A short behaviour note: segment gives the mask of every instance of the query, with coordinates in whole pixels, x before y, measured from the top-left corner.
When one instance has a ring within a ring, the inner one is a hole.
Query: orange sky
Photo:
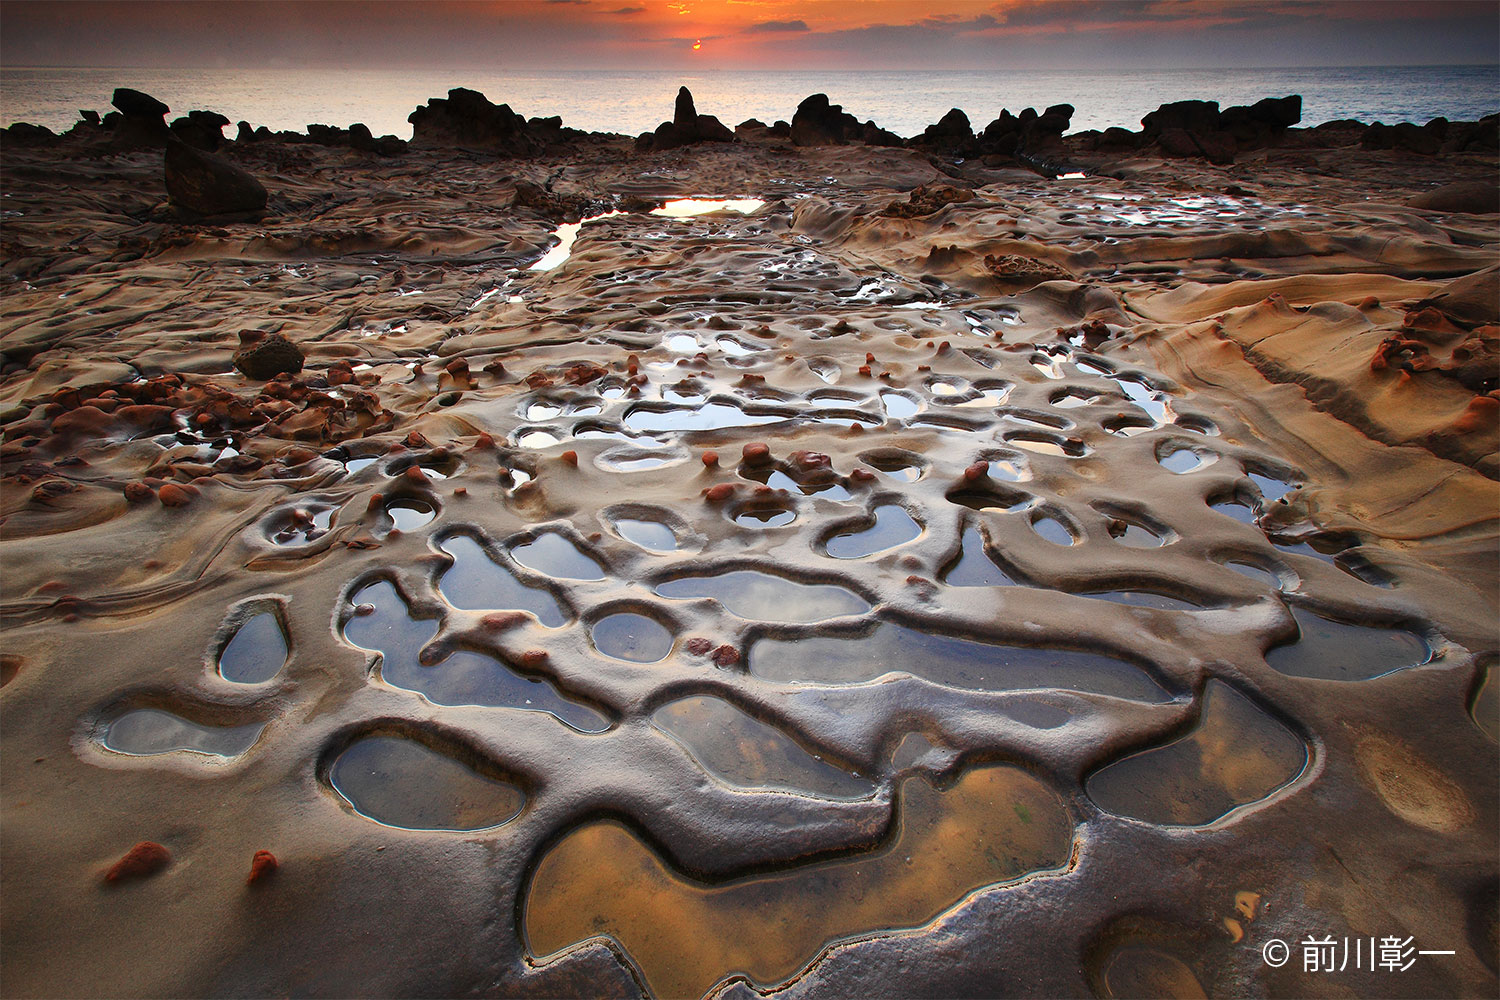
[[[0,1],[0,62],[6,65],[318,66],[517,69],[1027,69],[1495,63],[1500,43],[1500,7],[1492,0],[1105,0],[487,0],[367,3],[324,0],[167,0],[157,3]]]

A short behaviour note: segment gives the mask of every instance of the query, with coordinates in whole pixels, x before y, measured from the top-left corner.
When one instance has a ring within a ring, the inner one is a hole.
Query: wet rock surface
[[[267,179],[274,217],[184,228],[159,219],[161,152],[67,159],[51,143],[109,142],[107,134],[6,146],[0,551],[5,566],[0,938],[8,992],[17,995],[911,995],[1315,995],[1330,979],[1261,958],[1272,938],[1397,936],[1429,950],[1398,982],[1422,996],[1495,993],[1497,403],[1478,371],[1494,336],[1495,218],[1405,204],[1444,183],[1493,181],[1492,152],[1403,153],[1287,130],[1282,147],[1236,152],[1234,166],[1059,141],[1089,172],[1058,180],[980,159],[941,170],[924,151],[867,146],[829,104],[806,109],[825,145],[747,127],[738,141],[638,153],[630,137],[574,137],[459,94],[399,157],[271,136],[227,144],[222,156]],[[276,330],[301,356],[266,381],[235,370],[242,331]],[[1395,973],[1361,971],[1349,992],[1390,993]],[[277,867],[246,885],[246,862],[264,852]]]

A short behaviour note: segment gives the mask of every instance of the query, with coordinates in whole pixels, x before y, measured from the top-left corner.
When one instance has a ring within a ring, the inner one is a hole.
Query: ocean
[[[690,87],[700,113],[714,114],[731,127],[748,118],[790,120],[801,99],[821,91],[855,115],[906,136],[918,133],[954,106],[963,109],[978,130],[1001,111],[1068,103],[1076,107],[1071,129],[1138,128],[1142,116],[1165,102],[1189,98],[1217,100],[1223,106],[1301,93],[1304,126],[1345,118],[1373,121],[1473,120],[1500,110],[1500,65],[1450,66],[1117,71],[895,71],[549,72],[167,69],[123,68],[0,68],[0,124],[27,121],[61,131],[77,120],[80,108],[107,112],[113,88],[128,85],[168,103],[174,116],[195,109],[217,110],[233,121],[303,131],[310,122],[343,126],[362,121],[376,134],[412,135],[407,117],[415,107],[456,87],[471,87],[527,116],[561,115],[564,125],[589,130],[638,134],[671,117],[677,87]]]

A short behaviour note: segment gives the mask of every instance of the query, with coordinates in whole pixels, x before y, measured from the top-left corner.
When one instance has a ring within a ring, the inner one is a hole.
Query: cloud
[[[609,15],[622,16],[627,16],[639,14],[645,12],[646,8],[641,6],[627,6],[604,12]]]
[[[797,20],[773,20],[756,23],[745,28],[743,33],[782,33],[793,32],[798,33],[811,31],[805,20]]]

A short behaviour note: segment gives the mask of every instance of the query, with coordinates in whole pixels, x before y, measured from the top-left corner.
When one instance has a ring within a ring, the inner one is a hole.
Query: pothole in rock
[[[183,751],[224,758],[236,757],[250,749],[260,737],[267,723],[251,723],[233,726],[219,726],[195,722],[165,710],[154,708],[137,708],[122,713],[111,721],[105,729],[101,741],[105,747],[119,753],[135,756],[151,756]]]
[[[900,393],[894,392],[881,392],[880,398],[883,409],[887,417],[896,420],[904,419],[913,416],[921,410],[921,403]]]
[[[468,535],[452,535],[442,540],[439,547],[454,558],[454,563],[439,577],[438,588],[447,601],[455,607],[473,610],[512,610],[530,612],[543,625],[553,629],[566,623],[566,616],[554,596],[544,588],[524,584],[509,570],[492,559],[478,541]]]
[[[692,407],[667,407],[659,408],[638,406],[625,413],[623,426],[630,431],[642,433],[681,433],[751,427],[792,419],[790,413],[750,413],[738,406],[721,402],[711,401],[700,406]]]
[[[875,850],[712,886],[681,876],[629,829],[614,820],[597,821],[572,830],[546,852],[524,890],[523,931],[529,951],[544,958],[598,934],[610,936],[627,952],[654,996],[703,996],[727,974],[742,973],[764,987],[788,980],[820,953],[828,942],[856,934],[922,925],[979,887],[1007,883],[1030,872],[1066,864],[1072,846],[1072,826],[1058,793],[1024,770],[1009,766],[981,766],[968,769],[948,788],[940,791],[919,774],[904,778],[894,799],[900,812],[893,837]]]
[[[1397,670],[1428,663],[1433,653],[1424,638],[1408,631],[1343,623],[1319,616],[1304,608],[1294,606],[1291,610],[1299,632],[1292,641],[1272,648],[1265,655],[1267,664],[1282,673],[1293,676],[1344,681],[1368,680]]]
[[[881,504],[873,510],[873,523],[862,529],[834,534],[824,542],[824,550],[830,557],[842,559],[857,559],[900,546],[920,536],[922,527],[905,509],[896,504]]]
[[[266,537],[276,545],[287,546],[303,545],[315,541],[324,535],[332,525],[337,509],[337,504],[320,501],[309,501],[299,505],[278,509],[270,514],[263,523]]]
[[[595,648],[605,656],[630,662],[645,663],[659,662],[671,653],[675,640],[673,632],[656,619],[640,613],[623,611],[600,617],[590,628],[590,638]]]
[[[530,541],[511,547],[510,553],[517,563],[529,569],[555,578],[585,581],[596,581],[605,579],[604,570],[597,561],[583,552],[571,541],[556,532],[543,532]]]
[[[219,673],[227,680],[238,683],[253,684],[264,683],[279,673],[286,661],[289,649],[284,629],[275,611],[265,611],[254,615],[242,623],[219,654],[217,661]]]
[[[681,744],[706,772],[728,785],[744,788],[782,790],[840,799],[863,799],[875,793],[875,782],[839,766],[805,749],[782,730],[760,721],[719,697],[699,696],[672,701],[654,712],[651,724]]]
[[[1169,471],[1179,475],[1191,473],[1216,462],[1219,456],[1215,453],[1196,450],[1190,447],[1169,445],[1157,451],[1157,459],[1160,465]]]
[[[1302,740],[1227,684],[1211,679],[1204,690],[1200,724],[1188,736],[1108,764],[1086,779],[1087,793],[1100,807],[1110,812],[1164,825],[1199,826],[1214,822],[1238,807],[1264,799],[1297,777],[1307,762],[1307,748]]]
[[[787,526],[797,519],[797,513],[786,501],[772,498],[761,500],[753,500],[737,508],[730,519],[739,526],[759,529]]]
[[[404,532],[415,530],[432,522],[437,517],[437,512],[433,505],[427,501],[413,498],[397,498],[384,503],[383,512],[389,525],[385,527],[385,533],[395,529]]]
[[[500,707],[548,713],[579,732],[601,732],[609,727],[608,719],[595,710],[561,694],[550,681],[521,674],[495,658],[465,649],[424,658],[423,649],[438,632],[438,622],[415,619],[392,583],[382,580],[362,588],[350,598],[353,605],[368,605],[369,612],[350,616],[343,629],[344,638],[355,646],[381,653],[380,678],[389,685],[416,692],[434,704]]]
[[[915,482],[924,475],[925,461],[910,453],[886,452],[867,452],[860,455],[860,460],[876,470],[893,479],[903,482]]]
[[[526,798],[520,787],[495,775],[482,773],[461,761],[413,739],[384,735],[373,735],[358,739],[342,751],[328,767],[326,779],[337,794],[358,814],[387,826],[417,830],[465,831],[495,828],[518,816]]]
[[[972,524],[963,530],[959,555],[948,566],[940,576],[943,583],[957,587],[1012,586],[1016,583],[994,560],[987,551],[980,531]]]
[[[1036,511],[1030,521],[1031,529],[1039,536],[1055,545],[1069,547],[1078,543],[1079,539],[1072,528],[1057,517],[1048,516]]]
[[[1139,666],[1104,654],[1073,650],[1010,646],[918,630],[884,621],[866,634],[846,637],[816,635],[793,639],[768,637],[754,641],[748,653],[748,671],[754,676],[776,682],[830,685],[863,683],[888,673],[904,672],[955,689],[1002,691],[1037,689],[1067,689],[1154,703],[1169,701],[1171,696]]]
[[[712,598],[733,614],[748,620],[805,623],[865,613],[871,606],[853,592],[837,585],[802,583],[757,570],[734,570],[720,573],[682,576],[657,584],[654,589],[659,596],[675,599]]]
[[[679,547],[677,536],[672,527],[661,521],[620,516],[609,519],[610,523],[620,537],[648,551],[662,553],[676,551]]]

